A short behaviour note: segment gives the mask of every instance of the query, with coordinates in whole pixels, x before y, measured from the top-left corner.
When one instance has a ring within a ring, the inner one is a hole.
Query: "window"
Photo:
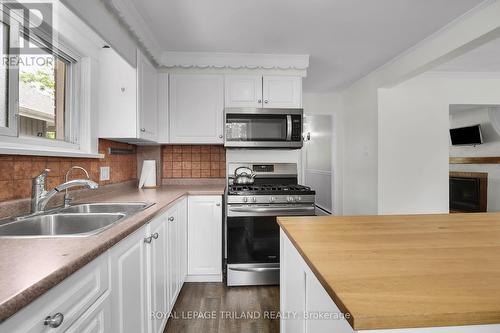
[[[45,140],[42,144],[47,145],[56,144],[60,145],[77,143],[77,119],[72,101],[73,84],[74,72],[77,64],[76,60],[61,49],[61,43],[54,43],[50,44],[44,40],[44,34],[26,30],[19,27],[19,23],[13,24],[16,19],[11,15],[8,22],[0,22],[1,29],[0,34],[3,59],[0,70],[0,135],[12,136],[24,140]],[[36,49],[35,53],[29,53],[13,54],[12,50],[14,46]],[[52,45],[57,44],[57,48]]]

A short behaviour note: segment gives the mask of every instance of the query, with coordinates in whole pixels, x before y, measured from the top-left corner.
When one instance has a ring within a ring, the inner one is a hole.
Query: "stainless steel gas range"
[[[226,252],[227,286],[279,284],[279,227],[276,220],[277,216],[306,216],[315,215],[315,192],[308,187],[297,184],[297,165],[290,163],[228,163],[228,187],[226,195]],[[242,179],[237,176],[242,174]]]

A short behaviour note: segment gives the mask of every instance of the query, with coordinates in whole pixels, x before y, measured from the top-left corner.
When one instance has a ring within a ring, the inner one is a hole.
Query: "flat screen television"
[[[480,124],[472,126],[458,128],[450,129],[450,133],[452,145],[475,145],[482,144],[483,142]]]

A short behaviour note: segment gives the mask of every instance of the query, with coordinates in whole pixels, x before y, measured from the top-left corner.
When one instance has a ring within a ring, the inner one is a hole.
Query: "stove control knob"
[[[270,203],[271,202],[272,203],[276,201],[276,198],[272,196],[269,198]]]
[[[299,202],[302,200],[301,196],[298,196],[294,199]]]
[[[252,197],[252,202],[256,203],[257,202],[257,198],[255,197],[256,196]]]
[[[243,197],[243,202],[246,203],[248,202],[248,198],[247,197]]]
[[[294,198],[289,196],[288,198],[287,196],[287,202],[291,203],[295,201],[295,199]]]

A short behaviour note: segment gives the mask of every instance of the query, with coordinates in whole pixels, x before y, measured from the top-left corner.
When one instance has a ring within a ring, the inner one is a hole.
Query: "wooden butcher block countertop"
[[[356,330],[467,325],[500,324],[500,213],[479,213],[472,214],[341,217],[279,217],[279,224],[342,312],[351,314],[350,324]]]

